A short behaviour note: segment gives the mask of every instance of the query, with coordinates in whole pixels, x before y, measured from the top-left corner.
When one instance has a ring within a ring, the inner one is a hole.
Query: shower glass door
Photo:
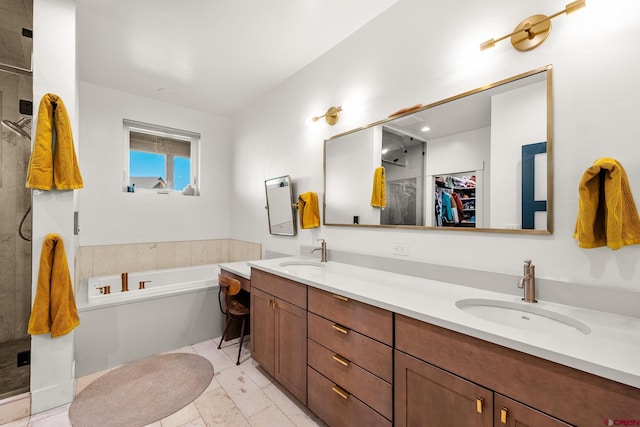
[[[29,391],[30,371],[30,336],[26,333],[31,309],[31,191],[25,187],[27,167],[31,148],[32,86],[31,59],[32,41],[31,37],[33,0],[1,0],[0,5],[0,120],[2,124],[0,128],[0,400]]]

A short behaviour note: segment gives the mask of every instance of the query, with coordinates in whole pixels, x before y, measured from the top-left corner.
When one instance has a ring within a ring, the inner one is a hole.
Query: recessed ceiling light
[[[381,150],[383,151],[380,153],[385,154],[389,151],[387,150],[389,149],[385,148]]]
[[[430,131],[430,127],[426,126],[421,129],[422,132],[426,132]]]

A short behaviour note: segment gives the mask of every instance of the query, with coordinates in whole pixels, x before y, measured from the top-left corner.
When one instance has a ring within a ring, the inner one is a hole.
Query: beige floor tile
[[[107,373],[112,369],[108,369],[106,370],[100,371],[92,374],[86,375],[82,377],[76,379],[75,390],[75,397],[90,384],[98,378]]]
[[[71,427],[71,424],[69,420],[68,411],[63,411],[35,421],[32,419],[29,424],[29,427]]]
[[[61,406],[45,411],[41,412],[32,416],[30,420],[31,423],[37,422],[44,419],[61,414],[68,414],[68,409],[69,411],[70,404],[65,405]]]
[[[236,367],[235,357],[238,348],[239,340],[231,341],[226,351],[217,349],[217,340],[210,340],[175,350],[175,352],[196,352],[212,362],[215,375],[207,389],[191,404],[167,418],[151,424],[145,427],[242,427],[246,426],[269,427],[303,426],[308,427],[326,426],[302,404],[273,380],[247,353],[247,359]],[[69,404],[10,423],[1,427],[67,427],[71,425],[68,418]],[[109,370],[106,370],[77,379],[76,385],[77,393]]]
[[[196,352],[192,346],[187,346],[177,349],[173,350],[166,353],[183,353],[196,354]]]
[[[238,427],[250,427],[250,424],[224,390],[223,388],[219,388],[203,395],[196,399],[195,404],[203,419],[207,427],[227,427],[231,426]]]
[[[274,404],[271,400],[251,378],[245,374],[241,365],[227,369],[221,372],[217,379],[222,387],[244,415],[249,417],[268,408]]]
[[[212,364],[214,368],[214,375],[218,375],[222,371],[231,367],[235,366],[235,359],[231,360],[224,351],[217,349],[217,343],[213,341],[208,341],[206,342],[192,345],[196,352],[196,353],[208,359]]]
[[[284,412],[291,421],[297,426],[324,426],[325,424],[317,418],[318,417],[314,414],[299,401],[280,386],[274,383],[262,388],[264,392],[275,404],[280,410]]]
[[[238,339],[223,343],[221,350],[235,363],[238,359],[239,338]],[[250,342],[246,336],[242,345],[242,350],[240,354],[240,362],[241,364],[247,361],[251,357],[250,348]],[[233,343],[234,344],[228,344]]]
[[[272,377],[268,374],[259,366],[257,362],[251,358],[250,358],[244,362],[240,365],[244,373],[251,378],[256,385],[261,388],[272,383]]]
[[[29,417],[27,417],[7,423],[3,424],[0,425],[3,427],[27,427],[29,424]]]
[[[187,423],[180,427],[207,427],[207,425],[203,419],[202,418],[198,418],[198,419],[193,420],[188,423]]]
[[[291,421],[278,407],[274,405],[250,417],[249,420],[254,427],[296,427]]]
[[[200,418],[200,414],[194,403],[188,405],[184,408],[173,414],[161,420],[161,427],[179,427],[199,418]]]

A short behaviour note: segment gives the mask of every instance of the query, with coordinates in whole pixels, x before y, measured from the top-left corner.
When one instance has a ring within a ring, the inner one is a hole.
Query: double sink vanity
[[[285,388],[331,426],[369,425],[498,426],[588,426],[623,420],[640,420],[640,365],[637,358],[640,347],[640,319],[543,301],[528,304],[516,296],[465,286],[331,261],[324,263],[305,257],[288,257],[249,262],[251,273],[251,356]]]

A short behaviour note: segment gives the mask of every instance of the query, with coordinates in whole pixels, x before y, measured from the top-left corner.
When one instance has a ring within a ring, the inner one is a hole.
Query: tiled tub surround
[[[85,283],[91,277],[105,276],[127,272],[149,271],[153,270],[237,261],[261,259],[261,245],[249,242],[230,239],[215,239],[209,240],[146,243],[113,245],[91,246],[81,246],[78,250],[76,257],[75,280],[76,290],[80,283]]]
[[[279,264],[288,260],[316,260],[304,256],[248,262],[252,267],[327,291],[334,293],[422,321],[593,374],[640,389],[640,366],[637,362],[637,355],[640,351],[640,318],[583,308],[546,301],[539,295],[537,307],[550,310],[576,319],[588,325],[591,330],[590,334],[572,333],[568,336],[564,333],[549,334],[527,331],[479,319],[457,308],[456,301],[469,298],[489,299],[521,303],[521,294],[513,295],[467,286],[337,262],[329,260],[321,273],[301,271],[293,275]]]

